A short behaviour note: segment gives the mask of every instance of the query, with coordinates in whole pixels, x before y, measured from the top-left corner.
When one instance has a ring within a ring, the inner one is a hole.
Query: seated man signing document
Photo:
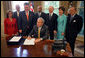
[[[44,23],[44,19],[41,17],[40,16],[37,20],[37,25],[34,26],[32,30],[29,34],[28,38],[26,39],[31,39],[33,38],[31,37],[36,38],[35,43],[38,42],[40,42],[42,40],[48,39],[48,28]]]

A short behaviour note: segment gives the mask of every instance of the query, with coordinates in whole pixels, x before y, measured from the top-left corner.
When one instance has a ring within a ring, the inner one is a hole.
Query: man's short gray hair
[[[43,22],[44,24],[45,20],[41,17],[39,17],[38,20],[40,20],[40,18]]]

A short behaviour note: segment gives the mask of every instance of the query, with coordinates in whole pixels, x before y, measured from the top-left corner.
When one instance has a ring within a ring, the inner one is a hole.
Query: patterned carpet
[[[80,41],[76,41],[75,48],[75,56],[73,57],[84,57],[84,43]]]

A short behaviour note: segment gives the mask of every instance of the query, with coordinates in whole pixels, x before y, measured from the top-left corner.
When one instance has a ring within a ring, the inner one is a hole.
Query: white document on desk
[[[15,36],[10,40],[8,41],[10,42],[18,42],[21,38],[21,36]]]
[[[27,39],[25,40],[23,45],[35,45],[35,41],[34,43],[35,39],[36,38],[33,38],[29,40]]]

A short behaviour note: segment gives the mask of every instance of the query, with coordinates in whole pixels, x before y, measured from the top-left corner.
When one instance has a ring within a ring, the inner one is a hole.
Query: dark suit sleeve
[[[20,11],[18,22],[19,25],[18,26],[19,30],[22,30],[22,13]]]
[[[57,20],[58,16],[56,14],[55,19],[55,29],[57,32]]]
[[[68,16],[65,18],[67,18],[66,27],[65,31],[65,35],[66,37],[67,27],[68,29],[68,24],[69,20],[68,22]]]
[[[77,25],[78,29],[77,27],[78,31],[77,29],[77,34],[81,31],[83,24],[83,20],[81,16],[80,17],[78,21],[78,27]]]
[[[49,31],[48,33],[48,27],[46,27],[45,34],[42,38],[44,39],[42,40],[48,39],[49,36],[48,35]]]

